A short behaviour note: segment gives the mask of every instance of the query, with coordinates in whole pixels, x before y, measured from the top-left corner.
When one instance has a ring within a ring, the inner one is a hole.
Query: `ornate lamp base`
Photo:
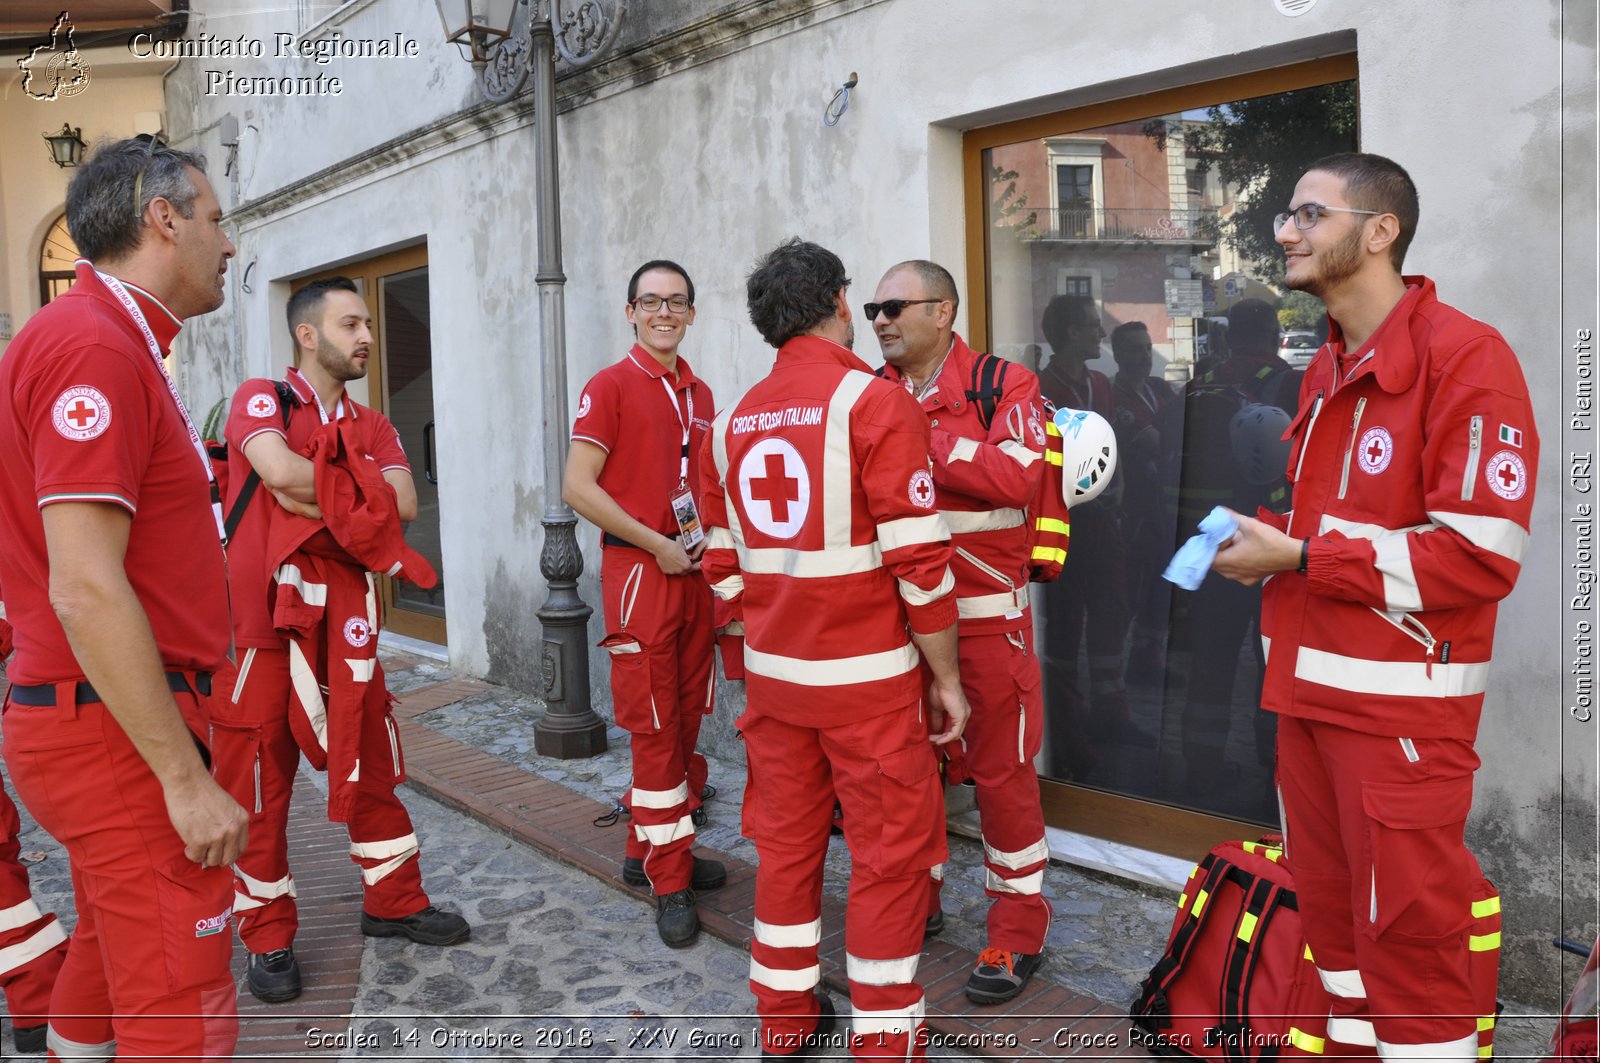
[[[541,521],[545,532],[540,564],[548,585],[548,597],[537,613],[542,625],[541,666],[546,713],[534,724],[535,750],[540,755],[563,759],[591,757],[607,750],[606,724],[591,708],[588,662],[588,620],[593,611],[577,594],[576,583],[584,564],[575,536],[575,517],[547,518]]]

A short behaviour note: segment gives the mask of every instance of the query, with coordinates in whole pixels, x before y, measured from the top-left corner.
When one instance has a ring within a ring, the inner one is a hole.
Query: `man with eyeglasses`
[[[930,423],[932,477],[955,552],[951,565],[957,595],[960,675],[972,715],[963,737],[965,771],[975,786],[984,846],[985,891],[992,900],[987,919],[987,940],[965,990],[974,1004],[999,1004],[1018,996],[1039,965],[1053,910],[1041,890],[1049,855],[1034,759],[1042,743],[1043,707],[1028,588],[1031,553],[1027,508],[1035,501],[1048,467],[1042,405],[1037,378],[1022,365],[1005,364],[999,394],[983,399],[980,358],[953,329],[959,298],[952,275],[934,262],[914,259],[889,268],[865,309],[886,362],[881,374],[916,398]],[[936,933],[944,923],[939,899],[944,875],[942,865],[931,876],[927,933]]]
[[[1497,331],[1440,302],[1430,279],[1399,272],[1418,220],[1417,190],[1403,168],[1381,156],[1351,153],[1321,158],[1299,179],[1289,211],[1276,220],[1288,287],[1313,293],[1327,305],[1331,333],[1305,373],[1288,466],[1295,487],[1292,513],[1239,516],[1240,531],[1216,555],[1215,570],[1248,585],[1273,576],[1263,590],[1262,632],[1268,651],[1262,705],[1279,714],[1278,773],[1286,839],[1308,943],[1333,1004],[1328,1045],[1373,1045],[1382,1059],[1479,1059],[1479,1023],[1493,1024],[1494,972],[1482,973],[1468,936],[1473,918],[1499,906],[1462,839],[1478,760],[1474,745],[1492,651],[1497,602],[1513,589],[1527,545],[1539,446],[1527,389],[1516,357]]]
[[[81,254],[74,287],[30,319],[0,360],[0,572],[18,641],[5,708],[4,752],[19,797],[68,852],[79,919],[51,1001],[47,1046],[59,1058],[231,1058],[237,1034],[235,987],[230,973],[232,881],[228,868],[246,843],[247,817],[207,770],[210,680],[230,652],[220,504],[203,443],[162,361],[186,319],[220,307],[227,261],[235,253],[200,158],[147,139],[108,143],[74,175],[67,193],[67,222]]]
[[[836,796],[852,861],[845,945],[853,1020],[849,1045],[854,1058],[923,1059],[927,1049],[924,993],[916,978],[924,934],[929,871],[948,857],[934,746],[959,739],[969,714],[958,670],[956,608],[950,546],[929,467],[928,422],[904,390],[878,378],[851,352],[855,324],[845,295],[850,281],[838,256],[816,244],[792,238],[762,258],[745,282],[750,319],[777,356],[771,372],[717,418],[703,453],[708,580],[745,623],[748,709],[738,722],[749,760],[742,826],[759,851],[749,980],[761,1020],[763,1059],[812,1058],[836,1023],[831,999],[817,992],[824,862]],[[923,661],[933,674],[925,687]]]
[[[727,881],[723,864],[691,854],[696,831],[692,816],[705,780],[704,761],[694,754],[700,728],[714,701],[712,601],[699,564],[705,540],[699,514],[701,472],[697,456],[714,411],[711,391],[678,352],[695,315],[693,282],[682,265],[655,259],[640,266],[630,278],[624,311],[637,340],[623,358],[588,381],[580,398],[563,485],[564,500],[602,531],[601,582],[615,721],[630,732],[633,776],[628,796],[632,825],[626,842],[623,876],[631,885],[649,884],[657,897],[657,932],[671,948],[691,946],[700,929],[695,893],[719,888]]]

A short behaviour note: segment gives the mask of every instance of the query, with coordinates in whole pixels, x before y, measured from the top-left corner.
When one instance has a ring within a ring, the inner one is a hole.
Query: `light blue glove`
[[[1177,550],[1163,574],[1164,578],[1184,589],[1194,591],[1201,585],[1221,544],[1233,536],[1238,529],[1237,523],[1227,510],[1219,505],[1205,516],[1198,524],[1199,533],[1191,537]]]

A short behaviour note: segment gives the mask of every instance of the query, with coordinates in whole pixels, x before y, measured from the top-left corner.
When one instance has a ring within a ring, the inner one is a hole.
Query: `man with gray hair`
[[[162,361],[185,319],[220,307],[227,261],[235,253],[201,159],[147,137],[106,144],[73,178],[66,197],[68,226],[82,254],[74,287],[29,320],[0,362],[0,573],[18,640],[5,707],[4,752],[19,797],[68,852],[79,919],[51,1003],[48,1045],[54,1056],[93,1060],[126,1057],[231,1058],[237,1035],[235,990],[229,970],[233,862],[245,843],[247,815],[212,779],[208,765],[210,679],[230,651],[220,503],[205,447]]]

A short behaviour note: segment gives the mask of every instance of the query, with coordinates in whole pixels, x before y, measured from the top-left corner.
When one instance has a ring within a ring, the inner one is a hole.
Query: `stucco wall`
[[[564,80],[560,130],[570,395],[630,342],[622,311],[626,276],[644,258],[671,256],[696,274],[699,315],[683,351],[726,404],[762,375],[772,359],[743,315],[742,278],[757,255],[794,232],[837,250],[854,274],[853,304],[866,300],[884,267],[909,256],[933,256],[966,280],[960,130],[1064,106],[1257,69],[1355,45],[1360,65],[1362,146],[1404,162],[1422,190],[1423,220],[1407,269],[1432,275],[1445,299],[1496,325],[1523,357],[1544,442],[1534,544],[1519,587],[1504,607],[1479,749],[1484,761],[1471,837],[1506,897],[1505,994],[1550,1006],[1569,980],[1546,943],[1556,933],[1594,934],[1595,726],[1565,713],[1570,537],[1562,525],[1566,452],[1591,445],[1561,438],[1572,387],[1572,330],[1594,326],[1594,11],[1561,4],[1462,0],[1448,5],[1324,0],[1298,19],[1280,16],[1268,0],[1217,0],[1200,6],[1130,0],[1114,9],[1080,0],[1010,0],[1006,5],[948,0],[846,0],[813,4],[795,21],[761,22],[750,4],[684,6],[682,19],[736,9],[748,36],[653,64],[638,35],[675,24],[651,3],[618,61]],[[195,330],[194,342],[227,352],[188,377],[192,392],[214,397],[239,376],[281,364],[288,350],[277,323],[289,276],[426,238],[432,279],[444,551],[450,574],[450,650],[456,668],[534,686],[541,470],[530,131],[521,108],[479,109],[468,66],[443,44],[428,0],[360,2],[341,29],[355,37],[408,29],[426,48],[419,60],[342,62],[355,99],[244,102],[175,91],[170,100],[202,132],[229,109],[248,127],[231,202],[241,205],[241,265],[256,261],[251,294],[233,288],[231,310]],[[847,115],[831,130],[819,121],[831,93],[853,70],[861,76]],[[729,747],[728,703],[707,738]],[[593,559],[580,590],[598,602]],[[604,663],[595,659],[595,698],[605,699]],[[860,352],[875,362],[875,345],[863,327]]]

